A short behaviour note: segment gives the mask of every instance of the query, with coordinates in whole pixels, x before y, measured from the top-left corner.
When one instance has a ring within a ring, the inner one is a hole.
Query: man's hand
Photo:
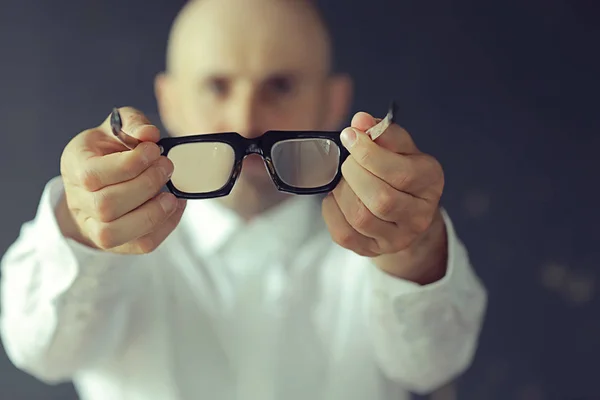
[[[126,132],[142,141],[134,150],[129,150],[112,136],[108,118],[99,127],[83,131],[69,142],[61,156],[61,173],[65,190],[65,197],[57,208],[57,216],[63,234],[89,246],[117,253],[132,254],[148,253],[156,249],[177,226],[185,208],[185,201],[176,199],[171,193],[159,193],[171,175],[174,167],[171,161],[161,155],[156,143],[160,137],[158,129],[150,123],[142,113],[129,107],[120,110]]]
[[[408,132],[396,124],[391,124],[381,136],[374,141],[364,132],[379,122],[367,113],[359,113],[354,116],[350,127],[342,132],[342,142],[351,153],[342,166],[343,178],[335,190],[325,198],[323,204],[323,215],[333,239],[336,243],[361,255],[372,257],[376,265],[391,275],[423,284],[440,279],[445,273],[446,256],[445,251],[446,236],[444,223],[438,208],[444,185],[444,174],[439,162],[434,158],[419,151]]]

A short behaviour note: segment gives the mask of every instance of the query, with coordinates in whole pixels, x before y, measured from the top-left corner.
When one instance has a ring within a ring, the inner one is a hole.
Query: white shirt
[[[47,184],[35,219],[23,226],[20,236],[3,257],[1,333],[9,359],[19,368],[49,384],[72,380],[83,400],[294,400],[298,399],[349,400],[408,399],[408,391],[427,393],[457,376],[469,366],[474,353],[487,300],[485,290],[471,269],[465,248],[457,238],[448,216],[444,213],[448,234],[448,270],[444,279],[424,287],[384,274],[367,259],[334,244],[325,226],[317,197],[296,196],[248,224],[213,200],[189,201],[180,225],[154,253],[138,256],[125,256],[94,250],[62,237],[53,212],[64,190],[59,177]]]

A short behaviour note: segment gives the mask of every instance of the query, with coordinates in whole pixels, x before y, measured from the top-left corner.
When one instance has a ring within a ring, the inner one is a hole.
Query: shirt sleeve
[[[8,356],[17,367],[47,383],[55,383],[70,380],[75,373],[115,350],[123,333],[128,317],[129,300],[132,296],[131,283],[134,272],[130,256],[123,256],[92,249],[64,237],[61,232],[55,217],[55,208],[64,193],[61,178],[55,178],[45,186],[35,219],[23,225],[18,238],[7,251],[2,260],[1,302],[0,333]]]
[[[443,211],[448,237],[448,262],[446,275],[439,281],[423,286],[393,277],[377,268],[371,268],[370,280],[373,296],[368,296],[370,307],[370,326],[376,358],[385,375],[417,394],[428,394],[464,372],[470,365],[475,352],[487,302],[487,295],[485,289],[473,271],[465,247],[458,238],[448,214]]]

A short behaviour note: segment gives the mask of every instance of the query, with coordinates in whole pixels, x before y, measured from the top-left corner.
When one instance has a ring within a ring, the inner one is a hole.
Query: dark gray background
[[[599,269],[598,150],[600,143],[598,116],[599,27],[597,7],[592,0],[462,1],[355,1],[335,0],[321,2],[336,37],[339,66],[354,75],[358,85],[353,109],[383,113],[391,96],[401,104],[401,123],[411,131],[421,148],[437,156],[445,167],[448,181],[444,202],[468,247],[475,265],[490,292],[489,310],[475,363],[468,373],[436,398],[453,399],[452,393],[458,391],[458,399],[566,399],[599,399],[600,325],[596,289]],[[3,0],[0,4],[0,138],[2,182],[0,248],[3,252],[17,236],[20,224],[33,217],[44,183],[58,173],[59,155],[70,137],[104,119],[113,105],[134,105],[156,118],[152,79],[164,64],[164,52],[169,25],[183,2],[162,0],[84,1]],[[48,387],[17,371],[3,355],[0,361],[0,399],[75,399],[71,386]]]

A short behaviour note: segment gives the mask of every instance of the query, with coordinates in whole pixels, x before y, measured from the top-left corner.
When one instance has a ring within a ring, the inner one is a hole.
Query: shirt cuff
[[[399,309],[401,303],[403,310],[410,302],[421,303],[426,299],[427,303],[451,300],[456,300],[456,295],[463,297],[472,293],[474,288],[479,288],[480,284],[471,267],[466,248],[457,236],[454,226],[446,211],[442,209],[442,215],[445,223],[447,234],[447,267],[445,276],[438,281],[425,285],[420,285],[413,282],[401,279],[388,274],[376,267],[370,269],[371,286],[377,299],[383,304],[393,302]]]
[[[91,248],[63,235],[57,221],[55,211],[64,194],[64,189],[61,177],[56,177],[48,182],[43,192],[36,216],[35,229],[39,235],[36,239],[36,251],[44,264],[41,273],[42,282],[51,283],[43,285],[48,291],[47,295],[51,298],[55,298],[69,290],[69,297],[84,297],[88,299],[91,293],[97,292],[101,286],[103,295],[109,295],[106,291],[113,291],[119,287],[116,283],[123,279],[130,273],[131,269],[127,267],[132,256],[116,254]]]

